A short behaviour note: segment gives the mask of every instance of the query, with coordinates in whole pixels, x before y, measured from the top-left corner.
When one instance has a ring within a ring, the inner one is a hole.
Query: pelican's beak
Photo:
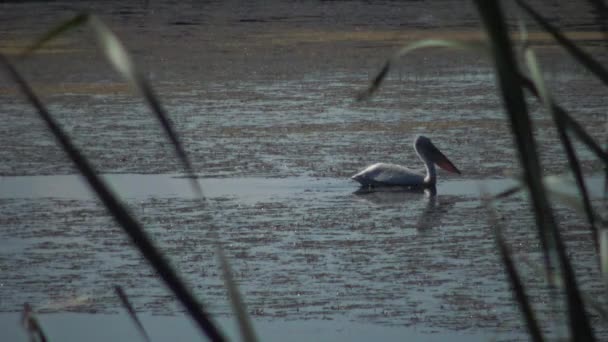
[[[443,169],[447,171],[459,174],[462,174],[447,157],[438,149],[434,146],[433,147],[432,157],[434,163]]]

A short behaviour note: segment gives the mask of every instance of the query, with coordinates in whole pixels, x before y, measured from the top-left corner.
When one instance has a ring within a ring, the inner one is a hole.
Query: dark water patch
[[[264,23],[268,21],[264,19],[251,19],[243,18],[245,19],[241,19],[237,20],[240,22],[247,23]]]
[[[202,25],[198,22],[182,21],[172,21],[174,22],[170,22],[169,25],[180,26],[197,26]]]

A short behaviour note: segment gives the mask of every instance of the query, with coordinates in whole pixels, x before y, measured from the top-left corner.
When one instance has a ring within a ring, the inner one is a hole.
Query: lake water
[[[124,41],[161,98],[183,140],[208,200],[204,208],[194,199],[171,147],[145,105],[100,57],[87,30],[70,33],[18,66],[57,118],[144,226],[211,314],[234,337],[233,319],[213,248],[213,230],[218,230],[259,335],[265,340],[325,340],[414,339],[523,340],[526,333],[499,261],[488,216],[479,199],[482,190],[493,194],[512,186],[519,169],[509,130],[495,87],[491,65],[473,53],[431,50],[414,53],[398,64],[376,97],[366,103],[353,101],[389,55],[404,43],[431,37],[481,40],[474,6],[445,1],[316,2],[310,1],[260,3],[150,1],[137,3],[58,2],[46,3],[0,3],[0,51],[13,54],[53,25],[83,8],[98,14]],[[113,292],[113,285],[122,285],[154,339],[191,339],[197,336],[176,301],[89,191],[33,111],[6,77],[0,73],[0,111],[5,119],[0,129],[0,324],[10,340],[26,340],[17,322],[24,301],[35,306],[52,340],[77,341],[88,332],[100,340],[133,340],[135,332]],[[380,161],[419,166],[411,144],[415,134],[427,134],[463,173],[459,177],[440,171],[437,195],[407,192],[356,193],[357,186],[349,177],[370,163]],[[554,95],[601,142],[606,121],[606,91],[544,36],[531,34]],[[539,268],[541,263],[533,216],[524,195],[517,195],[495,203],[506,236],[545,329],[556,336],[565,333]],[[558,205],[557,213],[582,289],[593,297],[603,292],[588,227],[577,212]],[[606,60],[606,51],[589,25],[594,20],[589,11],[562,2],[542,8],[598,59]],[[529,99],[545,171],[557,175],[565,170],[566,161],[549,115],[533,99]],[[576,145],[585,171],[590,176],[601,170],[599,162],[581,146]],[[590,177],[595,204],[601,203],[602,177]],[[606,329],[597,323],[597,332],[605,337]]]

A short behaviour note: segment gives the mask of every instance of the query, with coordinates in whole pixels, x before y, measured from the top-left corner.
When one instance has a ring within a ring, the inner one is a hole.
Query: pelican
[[[426,169],[426,175],[400,165],[384,163],[378,163],[371,165],[350,178],[360,183],[362,187],[391,186],[421,187],[428,188],[433,188],[436,183],[436,173],[435,164],[447,171],[460,174],[460,172],[452,163],[427,137],[420,135],[415,138],[413,146],[417,154],[424,164]]]

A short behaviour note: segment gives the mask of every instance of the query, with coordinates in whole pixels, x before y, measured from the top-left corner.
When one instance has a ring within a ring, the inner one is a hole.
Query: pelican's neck
[[[416,153],[424,164],[425,165],[426,173],[424,180],[424,184],[429,185],[435,185],[436,183],[436,170],[434,162],[431,161],[428,156],[427,156],[416,148],[416,145],[415,147]]]

